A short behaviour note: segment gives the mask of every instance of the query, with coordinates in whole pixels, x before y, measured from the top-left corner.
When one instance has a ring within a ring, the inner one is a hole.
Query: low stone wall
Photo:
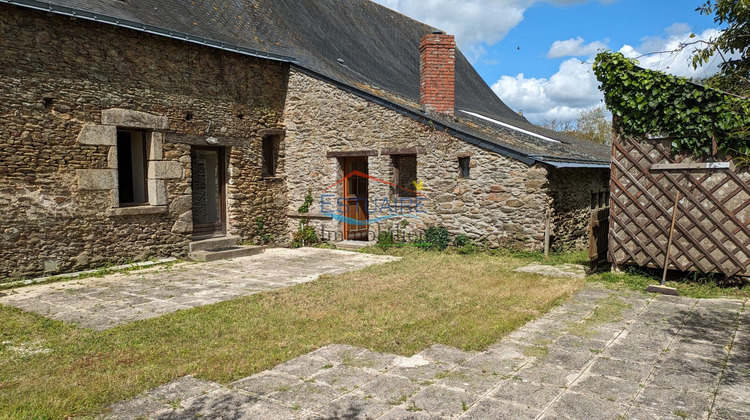
[[[339,197],[343,186],[336,184],[344,175],[341,165],[342,155],[350,152],[367,155],[369,175],[379,180],[369,180],[369,197],[379,201],[395,199],[394,188],[384,182],[394,182],[392,155],[397,154],[417,154],[417,178],[423,181],[424,211],[415,218],[401,217],[382,222],[371,228],[372,237],[382,228],[418,236],[428,226],[445,226],[453,235],[464,234],[494,247],[509,246],[526,249],[541,249],[544,237],[544,218],[549,201],[545,168],[533,166],[478,148],[426,125],[297,71],[291,70],[285,113],[287,155],[285,172],[289,194],[290,231],[297,230],[299,218],[294,216],[309,190],[314,198],[311,222],[320,233],[324,229],[331,240],[341,239],[342,226],[340,222],[321,216],[321,198],[324,193]],[[459,177],[459,157],[470,157],[470,178]]]
[[[228,160],[228,230],[248,240],[258,240],[257,218],[263,216],[264,234],[285,237],[287,230],[285,188],[283,181],[261,177],[260,145],[264,130],[280,128],[289,66],[91,22],[0,4],[0,117],[0,142],[0,283],[4,279],[64,272],[155,257],[185,257],[192,230],[190,145],[212,138],[213,145],[226,147]],[[149,150],[150,165],[155,171],[148,175],[149,205],[138,209],[117,208],[117,183],[116,127],[130,127],[147,130],[161,150]]]
[[[554,251],[566,251],[587,249],[590,232],[590,217],[592,206],[599,206],[604,205],[603,200],[609,190],[609,169],[551,169],[549,175],[549,192],[552,199],[552,229],[551,246]]]

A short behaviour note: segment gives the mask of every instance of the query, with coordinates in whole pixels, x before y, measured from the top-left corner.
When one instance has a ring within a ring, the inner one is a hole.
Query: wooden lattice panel
[[[747,170],[725,169],[653,170],[652,164],[682,163],[685,156],[672,156],[669,140],[637,140],[617,138],[613,146],[611,186],[611,207],[609,241],[609,259],[616,265],[635,265],[663,269],[675,196],[679,190],[680,197],[669,268],[684,271],[719,272],[729,276],[750,273],[750,174]]]

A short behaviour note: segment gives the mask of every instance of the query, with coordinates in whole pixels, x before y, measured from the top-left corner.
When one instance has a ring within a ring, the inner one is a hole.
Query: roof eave
[[[173,31],[155,26],[95,13],[73,8],[55,5],[35,0],[0,0],[0,2],[31,9],[92,21],[99,22],[150,34],[201,45],[243,55],[275,61],[291,63],[297,63],[296,59],[292,57],[256,50],[202,37],[198,37],[181,32]]]
[[[345,83],[321,74],[315,71],[302,66],[297,63],[293,63],[292,68],[312,77],[333,85],[347,92],[355,95],[425,124],[429,124],[433,126],[438,130],[446,132],[451,135],[462,140],[479,147],[522,162],[528,165],[532,165],[540,161],[534,159],[523,153],[500,145],[468,133],[461,129],[433,118],[424,113],[417,112],[409,108],[368,92],[351,86]]]

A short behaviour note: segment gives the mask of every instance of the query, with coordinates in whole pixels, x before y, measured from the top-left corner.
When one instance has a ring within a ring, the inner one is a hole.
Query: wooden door
[[[368,178],[363,175],[368,175],[368,166],[367,157],[348,157],[343,160],[344,177],[343,190],[343,197],[345,198],[347,207],[345,212],[348,219],[356,220],[356,223],[344,223],[344,240],[358,240],[367,241],[369,232],[367,204],[368,200]]]
[[[193,147],[191,152],[192,170],[193,236],[198,237],[219,236],[225,234],[225,175],[224,152],[222,148]]]
[[[592,209],[590,216],[589,256],[591,271],[597,271],[604,267],[609,267],[608,256],[608,245],[609,225],[610,207]]]

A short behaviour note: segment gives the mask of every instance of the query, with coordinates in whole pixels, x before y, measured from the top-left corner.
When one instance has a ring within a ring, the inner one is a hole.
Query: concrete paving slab
[[[477,397],[464,391],[455,390],[440,386],[431,385],[426,387],[409,399],[405,404],[406,407],[415,407],[422,410],[431,416],[437,416],[450,418],[454,418],[467,411],[469,407],[475,403]]]
[[[351,391],[359,387],[372,379],[374,375],[363,369],[346,365],[340,365],[329,368],[325,368],[314,376],[315,381],[324,383],[340,391]]]
[[[653,365],[621,360],[613,359],[601,357],[596,359],[589,369],[592,374],[606,375],[612,377],[640,384],[644,383],[653,368]]]
[[[747,402],[750,398],[750,334],[737,327],[745,302],[728,300],[714,304],[688,299],[618,291],[617,298],[632,306],[622,310],[623,321],[614,323],[590,323],[591,335],[572,335],[570,326],[587,316],[604,299],[611,299],[612,291],[588,284],[580,293],[548,315],[519,329],[484,352],[467,352],[437,344],[410,357],[381,353],[348,345],[333,344],[226,386],[189,379],[178,381],[112,407],[114,418],[132,418],[134,412],[147,418],[182,418],[186,415],[204,415],[208,417],[316,419],[345,418],[409,419],[445,418],[460,419],[511,418],[619,419],[750,418]],[[715,324],[717,315],[735,322],[715,329],[715,334],[735,343],[726,348],[713,342],[692,337]]]
[[[537,263],[536,263],[513,270],[518,272],[531,273],[552,277],[561,277],[584,278],[586,277],[584,265],[572,264],[567,264],[551,266],[549,265],[544,265]]]
[[[542,411],[535,409],[505,401],[496,400],[492,398],[487,398],[478,402],[462,415],[458,419],[474,420],[497,419],[530,419],[528,420],[536,419]]]
[[[371,396],[380,400],[385,401],[393,405],[398,405],[404,402],[410,397],[420,390],[424,387],[416,381],[401,377],[388,374],[384,374],[376,377],[372,380],[363,385],[359,390],[367,396]]]
[[[409,407],[408,409],[401,407],[396,407],[382,415],[378,420],[413,420],[432,419],[437,418],[433,416],[416,407]]]
[[[562,389],[514,379],[509,379],[499,385],[489,396],[499,400],[533,409],[539,413],[545,407],[552,401],[564,392]]]
[[[235,392],[226,388],[222,388],[210,393],[190,400],[175,402],[172,408],[161,411],[153,417],[160,420],[185,419],[236,419],[249,420],[255,418],[251,416],[250,411],[253,405],[258,402],[258,398],[247,394]]]
[[[377,418],[392,408],[392,405],[373,398],[369,398],[359,393],[354,393],[340,397],[317,411],[321,414],[323,418],[334,419],[349,419],[353,420],[358,419],[364,420]]]
[[[399,260],[394,257],[316,248],[284,249],[268,249],[264,254],[248,257],[197,264],[192,262],[177,264],[167,268],[149,268],[142,271],[112,274],[99,278],[75,279],[67,282],[28,286],[6,291],[4,296],[0,296],[0,303],[94,330],[103,330],[131,322],[155,317],[181,310],[221,302],[264,291],[311,281],[324,274],[333,274],[359,270],[371,265]]]
[[[270,395],[272,393],[282,391],[300,383],[302,380],[298,378],[282,374],[272,371],[265,371],[250,377],[244,378],[229,385],[231,387],[242,390],[255,395],[263,397]]]
[[[268,396],[271,399],[293,407],[298,407],[309,410],[314,410],[322,406],[344,394],[345,393],[327,385],[310,382],[302,382],[304,383],[292,386],[285,390],[272,393]]]
[[[461,390],[477,396],[482,396],[495,388],[505,380],[495,372],[484,372],[469,368],[463,367],[459,367],[444,375],[436,381],[436,384],[442,385],[457,390]]]
[[[457,365],[463,363],[475,355],[453,347],[438,344],[430,347],[417,354],[427,359],[449,365]]]
[[[612,402],[616,402],[627,405],[635,398],[641,389],[641,384],[636,382],[603,375],[591,374],[586,374],[570,386],[571,391],[598,397]]]
[[[682,417],[683,415],[692,418],[706,418],[712,407],[713,397],[710,393],[702,392],[696,392],[671,388],[663,388],[652,386],[646,386],[634,401],[635,407],[641,407],[657,411],[665,411],[670,414]]]
[[[571,392],[567,392],[552,404],[552,405],[544,414],[541,418],[546,419],[557,419],[561,418],[578,419],[600,419],[605,420],[617,419],[624,415],[627,410],[627,406],[593,396]]]

